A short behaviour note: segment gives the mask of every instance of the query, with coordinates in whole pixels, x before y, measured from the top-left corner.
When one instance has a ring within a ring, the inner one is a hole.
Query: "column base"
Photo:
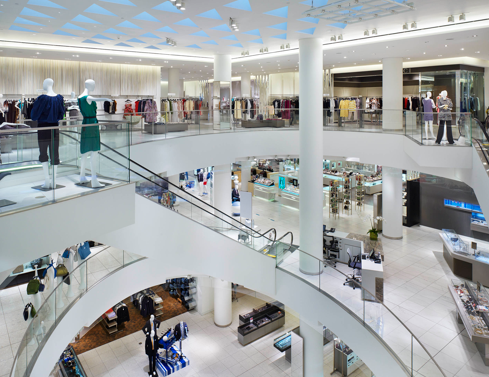
[[[322,274],[322,273],[324,269],[320,272],[316,273],[315,272],[313,273],[307,272],[303,270],[300,268],[299,267],[300,272],[307,275],[313,276]]]
[[[403,236],[399,237],[393,237],[387,236],[383,234],[382,233],[382,237],[384,237],[388,239],[395,240],[399,240],[403,239]]]
[[[228,327],[233,323],[231,322],[227,325],[219,325],[215,323],[215,320],[214,323],[217,327],[224,328]]]

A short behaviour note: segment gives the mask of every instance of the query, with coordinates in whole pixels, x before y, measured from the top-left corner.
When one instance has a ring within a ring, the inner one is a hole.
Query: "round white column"
[[[300,249],[322,260],[323,256],[322,226],[323,222],[323,158],[322,99],[323,83],[322,79],[323,71],[322,67],[323,63],[322,40],[309,38],[299,40],[300,66],[300,106],[299,110],[300,124]],[[300,271],[304,273],[314,275],[322,272],[322,265],[316,259],[300,252]]]
[[[231,182],[231,168],[230,164],[214,166],[214,207],[215,207],[227,215],[231,215],[231,210],[232,204],[231,193],[232,189]],[[216,214],[220,219],[223,216]],[[229,222],[232,219],[223,219]]]
[[[403,58],[383,58],[383,93],[382,91],[383,102],[382,109],[383,107],[383,129],[397,130],[403,128],[403,108],[402,104],[403,92]]]
[[[177,97],[182,97],[183,93],[181,92],[180,73],[180,69],[176,68],[171,68],[169,69],[168,70],[168,93],[172,93]]]
[[[231,325],[232,321],[232,304],[231,283],[227,281],[216,278],[214,278],[214,322],[216,326],[221,327],[227,327]]]
[[[241,93],[242,97],[246,97],[247,98],[251,97],[251,74],[248,72],[241,74]]]
[[[323,339],[322,328],[314,328],[310,326],[301,318],[300,321],[300,335],[303,339],[303,363],[304,377],[315,377],[324,376],[323,367]]]
[[[220,81],[231,82],[232,78],[232,68],[231,55],[214,55],[214,81]]]
[[[402,215],[403,217],[402,208],[402,170],[394,168],[383,166],[382,171],[382,217],[384,218],[382,235],[387,238],[392,239],[402,239],[403,234]]]
[[[251,179],[251,161],[241,161],[241,191],[249,192],[248,191],[248,183]]]

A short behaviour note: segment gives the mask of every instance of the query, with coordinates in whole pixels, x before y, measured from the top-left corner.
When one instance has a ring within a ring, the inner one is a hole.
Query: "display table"
[[[151,134],[165,134],[168,132],[174,132],[187,131],[188,129],[188,123],[187,123],[181,122],[183,123],[145,123],[144,126],[144,131]]]
[[[60,358],[58,363],[62,377],[88,377],[82,366],[72,346],[70,344],[65,350],[62,354]]]
[[[335,341],[334,350],[334,367],[333,372],[339,372],[341,376],[346,377],[350,375],[358,369],[363,365],[363,363],[353,350],[352,350],[346,345],[341,341]]]
[[[489,243],[468,237],[457,235],[453,230],[444,230],[439,234],[443,244],[443,255],[450,268],[454,274],[468,280],[479,282],[485,286],[489,286]],[[479,249],[475,256],[473,251],[470,247],[472,242],[476,242]]]
[[[379,181],[367,182],[364,183],[366,194],[373,195],[373,194],[382,192],[382,180],[377,180]]]
[[[298,192],[289,191],[285,189],[281,190],[280,191],[280,204],[291,207],[297,209],[301,208],[300,207],[300,191]],[[328,188],[324,188],[323,191],[323,208],[326,208],[326,189]]]
[[[482,286],[479,292],[476,284],[471,282],[465,281],[452,280],[448,287],[450,293],[455,303],[457,310],[457,318],[459,323],[463,324],[471,341],[475,342],[482,356],[485,365],[489,366],[489,314],[478,309],[484,308],[486,311],[489,305],[489,292]]]
[[[254,183],[254,194],[256,197],[263,198],[263,199],[271,201],[275,200],[276,191],[276,187],[274,185],[272,186],[268,186],[258,183]]]
[[[269,303],[248,313],[239,316],[238,341],[244,346],[272,332],[281,327],[285,324],[285,312],[281,303],[276,302],[271,304]]]
[[[373,260],[368,259],[368,256],[366,260],[362,258],[361,262],[362,268],[362,286],[365,290],[362,289],[362,299],[370,301],[378,301],[383,302],[383,263],[377,263]],[[371,292],[376,297],[372,297]]]
[[[256,120],[242,121],[240,125],[244,128],[261,128],[266,127],[277,128],[281,128],[285,127],[285,121],[281,119],[278,119],[274,120],[270,119],[271,120],[261,120],[263,121]]]

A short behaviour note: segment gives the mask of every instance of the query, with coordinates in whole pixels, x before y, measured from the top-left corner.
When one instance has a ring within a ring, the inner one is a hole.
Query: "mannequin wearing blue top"
[[[63,119],[65,111],[64,106],[64,101],[62,96],[57,94],[53,91],[54,80],[48,78],[43,81],[43,88],[47,93],[38,97],[34,103],[31,113],[31,120],[38,120],[38,128],[58,126],[58,121]],[[48,189],[57,187],[55,182],[57,167],[60,163],[59,156],[59,129],[54,130],[38,130],[38,141],[40,152],[39,160],[42,164],[45,178],[45,183],[42,187]],[[49,165],[48,150],[51,163],[53,166],[53,180],[50,179],[49,170]]]

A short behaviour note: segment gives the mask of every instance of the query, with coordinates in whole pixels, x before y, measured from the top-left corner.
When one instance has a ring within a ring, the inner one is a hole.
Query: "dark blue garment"
[[[62,96],[58,94],[57,96],[53,97],[45,95],[40,95],[35,101],[31,113],[31,119],[39,121],[39,123],[58,123],[58,121],[63,119],[65,113],[64,100]]]

